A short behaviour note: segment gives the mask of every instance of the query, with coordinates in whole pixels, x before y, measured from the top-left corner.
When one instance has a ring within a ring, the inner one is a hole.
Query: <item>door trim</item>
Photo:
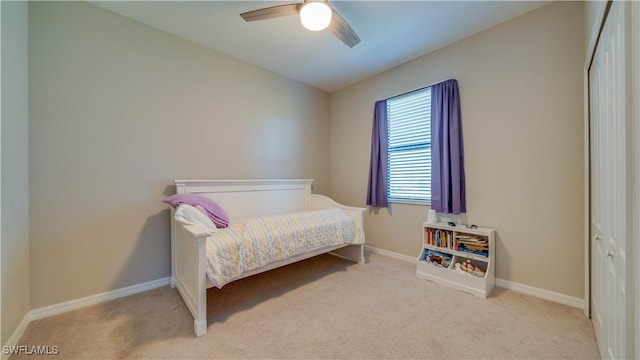
[[[633,187],[636,192],[633,219],[640,219],[640,101],[636,100],[640,97],[640,3],[636,2],[632,2],[632,33],[631,37],[632,49],[632,75],[635,80],[631,90],[632,94],[632,99],[636,99],[633,105],[632,113],[635,119],[635,137],[632,141],[635,147],[635,159],[631,162],[636,165],[634,170],[635,176]],[[635,334],[633,335],[635,359],[640,359],[640,221],[636,221],[633,230],[634,235],[633,240],[633,246],[635,247],[634,268],[633,272],[635,276],[633,283],[635,287],[635,303],[633,306],[633,317],[636,321],[633,325]]]

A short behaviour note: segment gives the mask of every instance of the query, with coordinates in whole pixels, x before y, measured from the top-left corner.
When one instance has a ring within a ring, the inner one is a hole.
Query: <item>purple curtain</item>
[[[457,214],[466,212],[465,183],[463,147],[460,111],[460,103],[457,82],[454,78],[432,86],[431,123],[432,180],[431,199],[431,208],[439,212]]]
[[[371,154],[367,196],[367,200],[366,204],[377,207],[388,207],[387,194],[387,177],[388,155],[387,115],[386,100],[382,100],[375,103],[374,110],[371,149]]]

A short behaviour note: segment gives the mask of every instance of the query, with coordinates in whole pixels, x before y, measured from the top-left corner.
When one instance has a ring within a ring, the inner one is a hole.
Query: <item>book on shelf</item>
[[[425,230],[425,244],[434,246],[446,248],[453,249],[453,242],[454,236],[452,231],[443,230],[439,229],[427,228]]]
[[[488,247],[486,246],[476,246],[468,244],[458,244],[456,250],[460,252],[464,252],[473,254],[485,257],[488,257]]]
[[[471,235],[466,234],[464,235],[456,235],[456,249],[457,251],[469,253],[485,257],[488,257],[488,238],[484,237],[479,237]]]
[[[456,240],[460,243],[480,244],[488,244],[488,239],[469,236],[458,236],[457,235]]]

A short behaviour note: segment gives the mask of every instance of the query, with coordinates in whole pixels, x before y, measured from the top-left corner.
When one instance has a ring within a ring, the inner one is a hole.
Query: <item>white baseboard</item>
[[[584,299],[563,294],[518,283],[496,278],[495,281],[495,285],[507,289],[544,299],[558,303],[581,309],[584,309]]]
[[[495,286],[526,294],[532,296],[577,308],[584,309],[584,299],[570,296],[563,294],[518,283],[497,278],[495,280]],[[369,246],[365,246],[365,250],[374,253],[382,255],[404,261],[415,263],[416,258],[406,255],[382,249]]]
[[[29,312],[30,320],[36,320],[63,313],[92,305],[127,296],[158,288],[164,286],[169,285],[169,277],[156,280],[98,294],[49,306],[44,307],[32,310]]]
[[[400,260],[408,262],[415,263],[417,258],[402,254],[382,249],[365,245],[365,250],[374,253],[382,255]]]
[[[17,345],[18,341],[19,341],[30,322],[29,313],[27,313],[14,331],[13,333],[4,345],[10,347]],[[1,349],[0,354],[0,359],[4,360],[9,358],[9,354],[5,354],[4,349]]]
[[[93,305],[115,299],[139,293],[168,285],[169,285],[169,277],[156,280],[94,295],[53,305],[40,308],[29,311],[25,316],[6,343],[5,346],[15,346],[18,342],[31,321],[40,319]],[[8,357],[1,351],[3,360]]]

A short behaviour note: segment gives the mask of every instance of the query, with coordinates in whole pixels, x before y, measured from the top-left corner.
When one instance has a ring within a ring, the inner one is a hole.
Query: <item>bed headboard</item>
[[[306,209],[311,193],[312,179],[226,180],[175,180],[177,194],[184,193],[198,194],[212,199],[224,209],[232,220],[241,218],[250,217],[282,214],[294,211],[301,211]]]

